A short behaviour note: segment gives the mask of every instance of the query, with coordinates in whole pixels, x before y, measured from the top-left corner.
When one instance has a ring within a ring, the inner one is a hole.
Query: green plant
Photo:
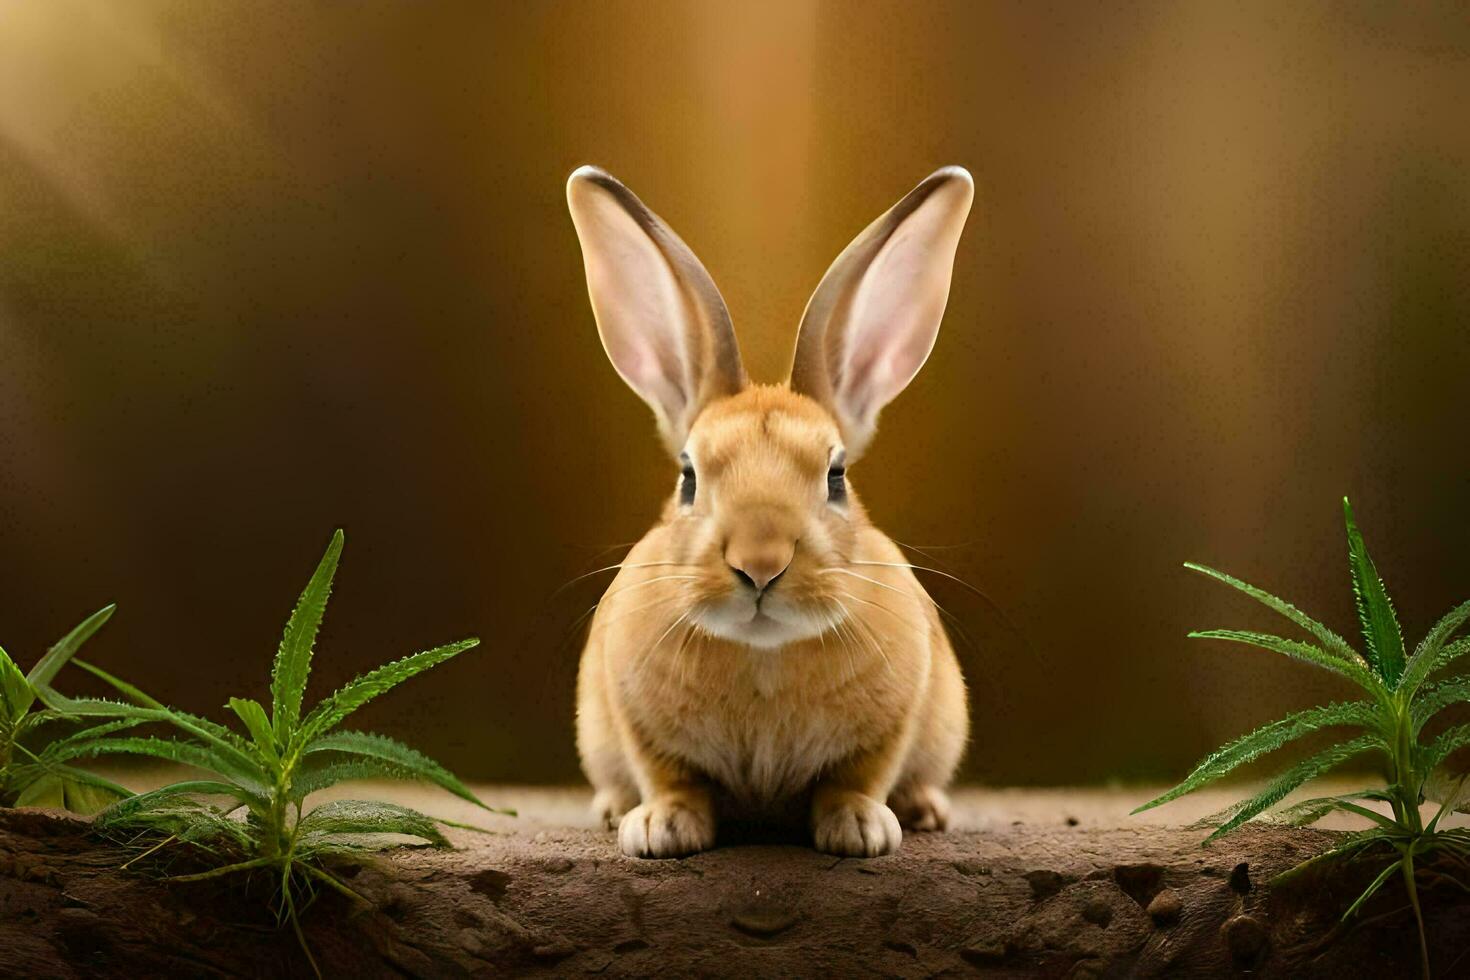
[[[0,647],[0,800],[9,805],[63,808],[85,814],[94,813],[117,799],[131,795],[127,789],[85,770],[65,764],[69,747],[133,724],[108,722],[35,745],[35,734],[43,728],[78,720],[74,716],[47,706],[34,711],[38,688],[46,686],[81,647],[110,617],[115,608],[111,604],[88,617],[48,650],[26,675]]]
[[[1470,700],[1470,674],[1432,682],[1431,677],[1470,652],[1470,638],[1454,638],[1470,619],[1470,602],[1463,603],[1442,618],[1408,656],[1393,606],[1356,526],[1350,504],[1344,499],[1350,565],[1365,653],[1361,654],[1334,632],[1278,598],[1214,569],[1188,562],[1187,567],[1236,588],[1293,622],[1317,642],[1307,642],[1240,630],[1202,630],[1189,636],[1248,644],[1322,668],[1354,683],[1368,695],[1365,699],[1314,708],[1292,714],[1233,741],[1204,759],[1182,783],[1134,811],[1140,812],[1181,797],[1290,742],[1327,728],[1356,728],[1360,734],[1329,746],[1286,770],[1259,793],[1226,809],[1211,820],[1218,823],[1208,842],[1265,813],[1295,825],[1307,825],[1337,810],[1367,819],[1373,825],[1281,876],[1288,877],[1324,860],[1369,858],[1386,850],[1384,869],[1343,914],[1344,923],[1397,872],[1402,878],[1418,926],[1423,974],[1429,975],[1428,947],[1416,882],[1416,860],[1433,853],[1470,868],[1470,830],[1443,828],[1445,814],[1467,808],[1470,798],[1465,776],[1451,777],[1440,767],[1453,751],[1470,743],[1470,725],[1461,724],[1426,739],[1425,726],[1444,709]],[[1280,806],[1293,790],[1351,760],[1374,753],[1384,762],[1385,785],[1339,795]],[[1420,807],[1426,799],[1440,804],[1426,822]],[[1391,817],[1365,804],[1387,803]]]
[[[96,826],[101,831],[154,831],[165,836],[155,848],[177,841],[195,845],[215,867],[170,879],[187,882],[260,869],[280,876],[278,917],[290,920],[305,950],[296,911],[320,884],[362,901],[326,864],[329,858],[384,846],[396,837],[413,837],[439,848],[449,845],[433,817],[389,802],[341,800],[306,809],[307,795],[348,779],[383,778],[426,780],[488,810],[451,772],[421,753],[382,735],[336,729],[352,712],[398,684],[477,645],[473,638],[417,653],[359,676],[306,712],[302,707],[316,638],[344,542],[339,529],[290,616],[273,665],[270,713],[256,700],[231,698],[228,705],[243,725],[244,733],[165,705],[96,667],[76,661],[114,686],[133,703],[64,697],[43,686],[40,692],[53,708],[77,716],[110,717],[131,723],[160,722],[180,730],[185,738],[119,737],[104,732],[68,745],[59,755],[78,758],[106,753],[150,756],[204,770],[207,778],[189,779],[120,801],[97,815]]]

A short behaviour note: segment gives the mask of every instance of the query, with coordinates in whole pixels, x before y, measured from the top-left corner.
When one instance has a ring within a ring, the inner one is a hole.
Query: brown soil
[[[343,872],[376,906],[366,911],[327,893],[303,916],[307,939],[327,977],[604,974],[610,976],[992,976],[1351,977],[1415,976],[1416,941],[1400,885],[1388,886],[1350,931],[1334,924],[1372,869],[1349,870],[1273,890],[1269,877],[1329,845],[1336,832],[1254,827],[1203,850],[1198,831],[1104,819],[1088,794],[1014,794],[1005,806],[962,795],[956,832],[907,836],[900,854],[870,861],[836,859],[790,843],[740,843],[680,861],[639,861],[620,857],[610,834],[578,825],[582,798],[565,792],[488,791],[491,800],[513,799],[527,814],[492,836],[456,832],[457,851],[400,850]],[[87,823],[45,811],[0,811],[0,974],[25,977],[310,976],[292,933],[275,928],[269,880],[185,884],[161,882],[147,860],[119,870],[138,851],[92,838]],[[1470,975],[1470,895],[1446,885],[1424,893],[1436,976]]]

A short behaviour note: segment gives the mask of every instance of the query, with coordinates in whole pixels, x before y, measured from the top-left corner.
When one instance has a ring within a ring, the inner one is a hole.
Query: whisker
[[[839,600],[834,599],[845,614],[843,619],[835,621],[834,625],[838,634],[842,641],[841,646],[844,652],[848,668],[848,682],[856,681],[859,671],[853,658],[853,647],[859,644],[850,627],[851,613]]]
[[[564,591],[579,582],[596,575],[615,570],[673,566],[686,567],[695,567],[695,563],[660,561],[628,564],[624,563],[611,564],[579,575],[569,580],[552,593],[552,597],[559,595]]]
[[[926,625],[922,626],[916,625],[889,607],[881,603],[863,598],[845,591],[840,594],[845,597],[877,608],[886,612],[905,625],[922,635],[927,633]]]
[[[601,601],[605,602],[612,597],[634,589],[661,582],[670,581],[694,581],[700,578],[695,575],[662,575],[628,584],[605,594]]]
[[[947,609],[936,599],[923,590],[916,594],[907,592],[847,569],[826,569],[822,574],[842,573],[861,579],[875,585],[908,597],[920,597],[932,604],[937,611],[948,620],[953,628],[972,650],[978,651],[978,647],[971,636],[964,628],[961,620]]]
[[[882,658],[890,673],[893,673],[892,665],[886,653],[876,641],[869,628],[859,618],[855,617],[839,599],[834,600],[847,611],[848,619],[844,622],[855,642],[859,641],[870,652],[875,652]],[[860,626],[865,630],[866,637],[859,634],[856,629]]]
[[[659,606],[678,601],[678,596],[672,599],[666,598],[661,598],[636,607],[632,609],[623,611],[605,621],[604,626],[618,622],[628,616],[649,610]]]
[[[907,568],[917,571],[924,571],[939,575],[957,583],[980,598],[1000,620],[1007,630],[1019,639],[1029,652],[1034,652],[1028,639],[1000,605],[987,593],[961,578],[942,569],[908,563],[871,561],[865,560],[849,559],[848,564]]]

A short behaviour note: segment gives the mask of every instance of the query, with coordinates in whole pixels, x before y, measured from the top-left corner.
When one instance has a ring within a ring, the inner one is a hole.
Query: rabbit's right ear
[[[619,181],[600,169],[582,166],[571,174],[567,187],[568,205],[582,249],[589,293],[602,343],[618,374],[653,408],[663,439],[672,453],[678,454],[699,411],[713,399],[739,392],[747,383],[727,308],[711,277],[686,244]]]

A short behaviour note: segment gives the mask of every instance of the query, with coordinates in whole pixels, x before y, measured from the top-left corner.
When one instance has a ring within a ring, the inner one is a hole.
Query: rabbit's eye
[[[682,469],[678,489],[680,506],[692,506],[695,498],[696,488],[696,474],[692,463],[687,454],[681,453],[680,460]]]
[[[840,452],[830,463],[827,477],[828,495],[829,504],[841,505],[846,503],[847,493],[845,478],[845,457]]]

